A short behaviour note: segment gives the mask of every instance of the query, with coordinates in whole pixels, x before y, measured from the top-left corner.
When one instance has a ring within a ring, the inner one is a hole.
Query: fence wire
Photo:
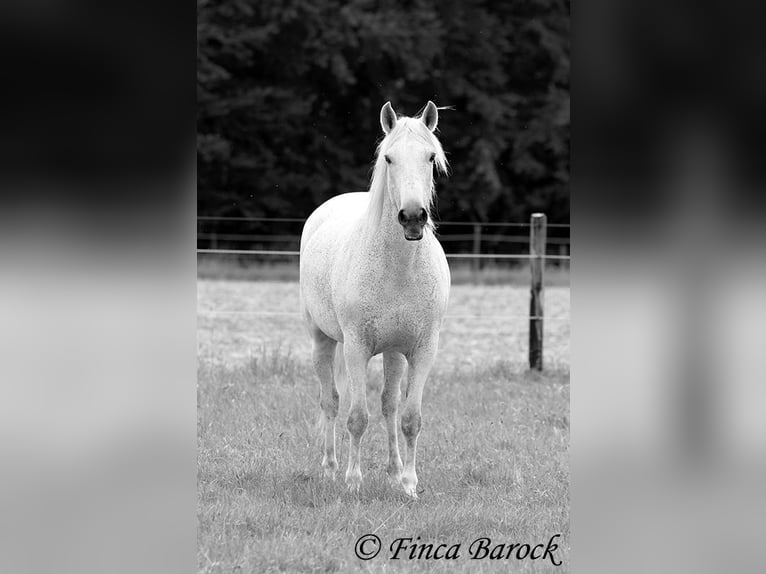
[[[458,253],[454,254],[446,254],[446,258],[457,259],[511,259],[526,260],[539,258],[553,260],[570,260],[570,255],[539,255],[541,256],[526,254],[479,254]],[[296,256],[300,254],[300,251],[284,250],[250,250],[228,249],[197,249],[197,254],[218,254],[241,255],[266,256]]]
[[[197,221],[224,221],[247,222],[305,222],[307,218],[242,217],[226,216],[198,216]],[[520,228],[529,227],[531,223],[523,222],[481,222],[449,221],[438,221],[436,225],[443,226],[470,226],[493,227],[515,227]],[[548,223],[547,228],[571,228],[571,224],[564,224]]]
[[[531,320],[556,321],[569,321],[568,317],[516,315],[484,315],[462,314],[448,314],[443,318],[447,319],[472,320]],[[206,309],[198,309],[196,313],[200,316],[209,315],[225,315],[242,316],[265,317],[293,317],[297,318],[301,317],[301,312],[257,311],[244,311],[228,310]]]
[[[481,259],[524,260],[539,259],[566,261],[572,260],[570,255],[551,255],[472,253],[453,253],[445,255],[449,259]],[[444,319],[453,320],[463,320],[522,321],[537,320],[558,322],[563,321],[569,322],[569,317],[516,315],[495,315],[447,314]],[[198,309],[197,314],[201,316],[229,315],[238,316],[267,317],[285,317],[298,318],[302,316],[300,312],[219,310],[215,309]],[[301,252],[293,250],[256,250],[234,249],[197,249],[198,254],[242,255],[251,256],[298,256]],[[306,222],[303,218],[229,217],[220,216],[198,216],[199,221],[275,222]],[[439,225],[498,227],[530,227],[531,223],[469,222],[439,222]],[[571,228],[570,224],[546,224],[550,228]]]

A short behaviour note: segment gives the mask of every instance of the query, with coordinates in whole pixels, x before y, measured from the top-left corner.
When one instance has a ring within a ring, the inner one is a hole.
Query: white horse
[[[381,400],[388,434],[389,457],[387,471],[391,484],[416,499],[417,476],[415,466],[417,441],[421,426],[421,405],[424,386],[436,355],[440,328],[449,296],[450,274],[443,248],[434,236],[431,211],[434,195],[433,169],[446,173],[447,163],[442,147],[433,133],[438,123],[438,109],[430,100],[418,118],[397,117],[389,101],[381,108],[380,123],[386,135],[379,146],[369,191],[335,196],[316,209],[305,224],[301,240],[300,277],[302,311],[313,341],[313,360],[320,382],[320,405],[323,412],[324,452],[322,463],[325,475],[334,480],[338,465],[335,452],[335,421],[339,406],[339,395],[334,378],[334,360],[337,343],[341,343],[349,381],[350,407],[347,423],[350,443],[346,482],[350,490],[358,492],[361,484],[360,443],[369,421],[366,394],[368,361],[375,355],[383,353],[384,383]],[[400,381],[407,366],[408,384],[400,422],[407,448],[403,466],[398,447],[397,414],[400,398]]]

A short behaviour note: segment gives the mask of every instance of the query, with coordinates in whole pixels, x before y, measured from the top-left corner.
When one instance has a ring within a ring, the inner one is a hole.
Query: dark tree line
[[[440,137],[452,166],[452,175],[437,182],[440,219],[493,221],[526,219],[531,211],[545,210],[552,222],[569,221],[569,2],[565,0],[512,0],[491,2],[478,0],[198,0],[198,199],[200,215],[307,216],[317,204],[338,193],[366,189],[375,145],[381,134],[378,119],[381,104],[390,99],[399,114],[415,115],[429,98],[438,105],[455,107],[440,113]]]

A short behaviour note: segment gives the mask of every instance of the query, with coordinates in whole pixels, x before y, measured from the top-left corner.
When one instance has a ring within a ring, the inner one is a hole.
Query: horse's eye
[[[386,162],[389,164],[393,163],[392,162],[389,156],[386,154],[384,157]]]
[[[429,161],[433,163],[435,159],[435,153],[431,153],[430,158],[429,156]]]

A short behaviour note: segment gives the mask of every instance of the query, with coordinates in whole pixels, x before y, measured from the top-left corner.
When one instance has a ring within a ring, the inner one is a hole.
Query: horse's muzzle
[[[422,239],[423,235],[423,230],[428,218],[427,212],[424,208],[420,207],[419,208],[403,209],[398,212],[398,222],[403,226],[405,239],[409,241],[417,241]]]

